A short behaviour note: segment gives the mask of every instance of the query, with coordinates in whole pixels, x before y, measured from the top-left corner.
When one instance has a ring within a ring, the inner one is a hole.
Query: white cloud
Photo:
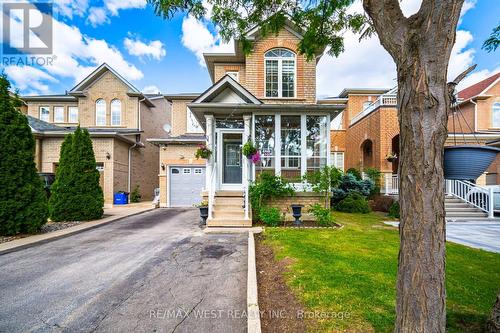
[[[104,4],[106,8],[110,11],[112,15],[118,15],[118,11],[124,9],[140,8],[144,8],[146,5],[146,0],[104,0]]]
[[[124,46],[127,50],[129,54],[140,57],[147,56],[157,60],[159,60],[165,56],[166,52],[164,46],[162,42],[158,40],[150,41],[149,43],[141,41],[138,39],[124,38]]]
[[[203,57],[203,53],[209,52],[212,53],[230,53],[234,51],[232,42],[227,43],[223,43],[219,36],[214,35],[210,32],[206,23],[202,22],[191,16],[188,16],[183,19],[182,26],[182,44],[196,55],[201,66],[206,66]]]
[[[71,19],[75,15],[79,16],[83,16],[88,8],[88,0],[54,0],[54,4],[55,6],[56,12]]]
[[[14,83],[12,88],[18,89],[25,92],[25,94],[29,94],[40,93],[47,94],[51,92],[48,83],[54,83],[58,81],[55,78],[43,71],[37,68],[29,66],[16,66],[12,65],[5,68],[5,72],[10,80]]]
[[[111,22],[110,21],[108,17],[105,9],[101,7],[92,7],[89,9],[88,22],[94,27],[95,27],[102,24]]]
[[[145,86],[142,90],[143,93],[148,94],[159,94],[161,93],[159,88],[157,86],[153,85],[148,85],[150,86]]]

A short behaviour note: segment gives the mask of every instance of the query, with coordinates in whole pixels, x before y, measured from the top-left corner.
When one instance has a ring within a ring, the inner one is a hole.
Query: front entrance
[[[222,147],[219,157],[219,161],[221,162],[221,189],[237,189],[241,188],[242,182],[242,155],[241,151],[242,147],[242,133],[238,132],[232,132],[220,131],[220,147]]]

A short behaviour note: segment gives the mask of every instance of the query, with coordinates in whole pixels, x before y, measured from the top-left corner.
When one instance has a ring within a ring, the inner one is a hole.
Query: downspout
[[[131,153],[132,149],[139,147],[139,146],[138,142],[134,143],[130,148],[129,146],[128,153],[128,188],[127,192],[131,193]]]
[[[146,100],[145,99],[145,98],[138,100],[138,128],[140,132],[141,129],[141,110],[140,103]]]

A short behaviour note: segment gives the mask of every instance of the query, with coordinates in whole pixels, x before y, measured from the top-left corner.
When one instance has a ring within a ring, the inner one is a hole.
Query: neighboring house
[[[319,103],[344,103],[346,107],[338,126],[332,126],[331,135],[332,159],[338,161],[335,165],[345,169],[356,168],[363,170],[370,167],[379,169],[387,176],[396,175],[398,171],[398,161],[390,162],[385,158],[390,154],[399,155],[399,123],[397,113],[397,89],[344,89],[338,97],[326,98]],[[458,92],[459,103],[452,109],[462,111],[450,114],[448,125],[449,135],[445,145],[464,144],[479,144],[484,145],[491,141],[500,140],[500,72],[482,81]],[[498,157],[484,175],[476,181],[480,184],[500,184],[500,157]]]
[[[158,187],[158,149],[152,145],[143,143],[147,137],[154,137],[163,133],[163,125],[170,123],[170,103],[161,95],[144,95],[109,66],[104,63],[64,95],[22,96],[27,106],[26,111],[36,142],[35,162],[39,172],[56,172],[59,161],[60,148],[65,135],[72,132],[78,125],[89,130],[92,141],[98,169],[101,173],[101,183],[104,193],[105,204],[108,208],[113,202],[113,194],[119,191],[130,192],[139,184],[143,200],[152,200],[154,189]]]
[[[240,43],[236,40],[234,54],[204,54],[205,60],[213,85],[201,94],[194,94],[166,96],[172,103],[172,130],[169,136],[147,140],[160,146],[160,205],[164,207],[190,205],[201,200],[200,194],[204,189],[204,196],[209,202],[209,225],[251,225],[247,191],[250,182],[263,172],[279,175],[299,186],[300,178],[308,172],[319,170],[323,166],[330,164],[330,147],[329,126],[331,119],[344,109],[344,105],[316,103],[316,66],[321,53],[309,61],[297,52],[297,46],[303,35],[288,21],[286,25],[278,34],[262,36],[259,28],[250,29],[245,37],[253,43],[253,51],[245,56]],[[262,153],[262,160],[255,165],[241,155],[241,146],[251,139]],[[213,153],[208,161],[195,159],[194,155],[199,143],[206,143]],[[301,201],[300,194],[295,200]]]

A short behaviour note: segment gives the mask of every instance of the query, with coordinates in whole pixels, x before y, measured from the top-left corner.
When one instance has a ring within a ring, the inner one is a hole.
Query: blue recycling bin
[[[128,204],[128,198],[129,194],[125,192],[118,192],[114,194],[114,204],[117,205],[124,205]]]

